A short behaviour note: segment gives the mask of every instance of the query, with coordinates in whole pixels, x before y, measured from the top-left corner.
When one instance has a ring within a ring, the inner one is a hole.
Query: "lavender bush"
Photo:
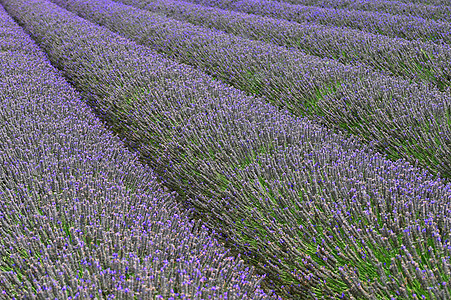
[[[347,28],[335,27],[309,23],[297,23],[255,15],[224,10],[213,7],[207,7],[183,1],[161,0],[115,0],[122,3],[161,14],[171,18],[201,26],[216,29],[251,39],[270,42],[283,46],[296,48],[308,54],[334,59],[345,64],[358,64],[362,63],[385,72],[390,75],[401,76],[415,80],[422,80],[433,83],[443,91],[451,85],[451,45],[438,45],[432,42],[410,41],[400,38],[390,38],[380,34],[373,34]],[[60,0],[54,0],[57,4],[69,6],[70,1]]]
[[[242,260],[230,257],[224,247],[211,237],[206,227],[197,222],[189,221],[188,216],[176,203],[176,195],[157,183],[155,173],[147,166],[139,163],[135,154],[131,153],[117,137],[110,134],[76,92],[52,66],[44,54],[0,6],[0,250],[0,299],[7,299],[134,299],[175,299],[245,299],[276,299],[265,294],[259,289],[260,278],[252,274],[254,268],[245,267]]]
[[[403,3],[402,1],[384,0],[306,0],[280,0],[278,1],[299,5],[314,6],[324,8],[328,8],[352,10],[357,10],[381,12],[396,15],[404,15],[430,19],[434,19],[440,21],[451,21],[451,9],[449,1],[443,1],[439,0],[435,2],[426,0],[425,2],[418,1],[418,3],[412,3],[413,1],[408,0]],[[424,4],[426,3],[432,3],[430,4]]]
[[[357,11],[351,11],[327,8],[312,7],[267,0],[189,0],[189,2],[231,10],[260,15],[297,22],[310,22],[327,25],[334,25],[342,27],[348,27],[361,30],[367,32],[381,34],[393,37],[398,37],[413,40],[431,41],[437,43],[451,43],[451,23],[415,17],[373,12]]]
[[[112,130],[123,137],[128,146],[137,150],[141,159],[153,168],[165,185],[175,190],[196,209],[192,216],[201,218],[210,229],[215,229],[229,247],[238,249],[261,273],[266,273],[265,284],[287,298],[333,298],[360,299],[434,297],[438,299],[449,299],[450,211],[451,186],[402,160],[392,162],[352,138],[346,139],[305,119],[296,118],[278,110],[261,99],[246,95],[188,66],[176,63],[149,49],[138,45],[103,28],[92,24],[46,1],[40,0],[2,0],[9,13],[17,19],[47,53],[49,57],[105,118]]]
[[[120,33],[140,43],[156,49],[174,58],[193,65],[230,84],[249,93],[260,95],[283,108],[288,109],[297,116],[309,116],[325,125],[357,135],[366,142],[373,142],[375,147],[394,158],[404,158],[413,162],[417,160],[435,174],[441,173],[443,177],[451,178],[451,104],[449,94],[444,94],[435,88],[422,83],[413,83],[409,80],[390,77],[370,70],[363,66],[350,66],[341,64],[329,59],[323,59],[296,51],[257,41],[253,41],[171,19],[107,0],[88,1],[84,0],[67,1],[63,0],[52,0],[82,16]]]
[[[405,3],[422,4],[438,6],[449,6],[449,2],[446,0],[396,0],[403,3]]]

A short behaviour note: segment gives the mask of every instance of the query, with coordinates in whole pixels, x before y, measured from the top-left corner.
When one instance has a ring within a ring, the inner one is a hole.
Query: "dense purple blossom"
[[[400,38],[392,38],[379,34],[373,34],[353,29],[328,26],[304,22],[300,24],[294,22],[255,15],[225,10],[213,7],[208,7],[183,1],[161,0],[115,0],[125,4],[163,14],[168,17],[202,26],[220,30],[247,38],[269,42],[283,46],[296,48],[309,54],[337,60],[345,64],[351,63],[356,64],[362,63],[385,72],[391,75],[397,75],[417,80],[424,80],[438,86],[442,90],[451,86],[451,45],[438,45],[431,42],[411,41]],[[63,5],[68,1],[62,0],[53,1]]]
[[[388,13],[394,15],[405,15],[423,18],[433,19],[441,21],[451,21],[451,4],[448,0],[416,1],[419,3],[411,3],[415,1],[407,0],[403,0],[406,2],[389,0],[278,0],[278,1],[301,5],[340,9],[353,10],[374,11]]]
[[[396,1],[404,3],[423,4],[427,4],[437,6],[441,6],[439,5],[445,6],[449,6],[449,4],[448,0],[398,0]]]
[[[43,53],[27,34],[14,22],[0,5],[0,253],[0,299],[85,299],[92,295],[101,300],[115,296],[122,299],[152,299],[159,294],[167,298],[179,294],[181,299],[244,299],[269,299],[257,286],[260,280],[243,262],[228,256],[229,251],[209,236],[207,229],[198,222],[189,222],[187,213],[182,211],[176,203],[175,196],[157,182],[153,170],[137,161],[136,154],[132,154],[116,136],[111,135],[80,98],[78,94],[51,65]]]
[[[395,2],[411,4],[424,5],[443,6],[450,6],[450,4],[448,0],[397,0],[393,2]]]
[[[451,105],[449,94],[442,93],[434,87],[422,82],[413,84],[408,80],[384,75],[362,66],[344,65],[330,59],[323,59],[294,50],[268,43],[251,40],[185,23],[108,0],[95,1],[81,0],[51,0],[83,16],[140,43],[165,53],[172,57],[195,66],[222,80],[242,90],[262,96],[297,115],[309,115],[323,124],[358,135],[364,140],[373,142],[378,149],[396,158],[404,158],[413,162],[417,159],[423,166],[427,166],[434,173],[439,173],[451,178],[451,123],[449,122]]]
[[[111,129],[123,137],[126,144],[138,151],[140,160],[152,167],[166,186],[175,190],[193,206],[206,225],[226,241],[226,245],[237,249],[262,272],[267,274],[265,282],[287,298],[355,298],[360,299],[426,296],[446,299],[450,297],[449,280],[451,185],[402,160],[393,162],[352,138],[347,139],[306,119],[295,118],[258,98],[253,97],[213,79],[202,72],[186,65],[180,64],[76,16],[44,0],[1,0],[9,12],[27,30],[59,68],[105,118]]]
[[[283,19],[299,22],[312,22],[320,24],[354,28],[367,32],[383,34],[392,37],[399,37],[411,40],[416,40],[431,41],[439,43],[451,43],[451,23],[410,16],[394,15],[383,13],[360,11],[351,11],[339,9],[312,7],[267,0],[188,0],[189,2],[226,9]]]

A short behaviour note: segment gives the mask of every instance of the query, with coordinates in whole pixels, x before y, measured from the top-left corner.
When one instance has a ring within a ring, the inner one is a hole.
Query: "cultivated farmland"
[[[442,1],[332,0],[0,0],[0,287],[0,299],[422,299],[451,299],[451,7]]]

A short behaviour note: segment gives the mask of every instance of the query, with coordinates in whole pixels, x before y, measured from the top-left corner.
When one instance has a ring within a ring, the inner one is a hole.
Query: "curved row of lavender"
[[[404,15],[418,17],[426,19],[432,19],[440,21],[451,21],[451,3],[447,0],[440,6],[421,3],[411,3],[413,2],[404,3],[399,1],[387,0],[310,0],[276,0],[282,2],[286,2],[297,5],[314,6],[323,8],[327,8],[351,10],[372,11],[386,13],[394,15]]]
[[[405,3],[422,4],[438,6],[449,6],[449,1],[447,0],[396,0],[399,2]]]
[[[147,299],[177,297],[184,299],[270,299],[257,286],[260,281],[243,262],[228,256],[223,246],[211,238],[207,228],[188,219],[188,215],[177,206],[175,195],[159,184],[151,168],[137,162],[136,154],[129,152],[121,141],[106,130],[77,93],[52,66],[43,53],[0,6],[0,247],[0,299],[86,299],[95,298]]]
[[[225,10],[213,7],[208,7],[183,1],[163,0],[115,0],[122,3],[161,14],[165,16],[197,25],[216,29],[251,39],[265,41],[288,47],[293,47],[312,55],[334,59],[345,64],[356,64],[363,63],[392,75],[430,82],[437,86],[442,91],[451,86],[451,45],[438,45],[431,42],[411,41],[399,38],[390,38],[383,35],[367,33],[357,30],[307,23],[302,24],[255,15]],[[54,3],[65,3],[65,0],[58,0]]]
[[[76,13],[136,41],[166,54],[173,58],[192,65],[244,91],[266,97],[270,101],[299,116],[307,115],[319,122],[337,130],[347,129],[347,133],[357,135],[367,142],[373,142],[374,147],[396,159],[404,158],[413,162],[417,160],[435,174],[441,173],[442,177],[451,178],[451,97],[423,83],[411,83],[410,80],[389,77],[369,70],[364,66],[350,66],[341,64],[329,59],[323,59],[269,43],[253,41],[221,32],[178,21],[108,0],[50,0]]]
[[[227,86],[188,66],[175,63],[149,49],[135,44],[99,26],[94,25],[46,1],[40,0],[2,0],[8,10],[32,35],[45,50],[50,58],[105,116],[112,129],[123,137],[129,147],[139,150],[140,158],[155,170],[164,184],[185,197],[196,210],[192,217],[199,217],[225,241],[227,246],[238,251],[267,276],[266,284],[288,298],[322,297],[372,299],[383,297],[423,297],[449,298],[451,239],[450,235],[451,223],[450,217],[451,187],[404,161],[393,162],[352,139],[346,139],[305,119],[296,119],[259,99]]]
[[[440,44],[444,43],[451,44],[451,23],[447,22],[438,21],[417,17],[394,15],[383,13],[359,11],[351,11],[336,9],[312,7],[267,0],[187,0],[188,2],[230,10],[254,14],[303,23],[308,22],[319,24],[353,28],[371,33],[382,34],[391,37],[398,37],[413,40],[431,41]]]

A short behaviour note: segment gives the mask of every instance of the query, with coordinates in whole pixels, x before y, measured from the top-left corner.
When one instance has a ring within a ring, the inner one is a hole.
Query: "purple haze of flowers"
[[[123,138],[127,145],[139,150],[139,158],[154,169],[166,185],[188,199],[209,227],[221,234],[231,248],[235,247],[262,272],[267,274],[266,280],[288,299],[307,297],[340,297],[361,299],[402,297],[407,299],[427,292],[442,300],[450,297],[448,280],[451,232],[451,186],[402,160],[394,162],[364,146],[354,139],[347,139],[306,119],[295,118],[258,98],[250,96],[222,83],[191,67],[172,61],[148,48],[143,47],[78,17],[51,3],[40,0],[1,0],[8,10],[36,40],[52,61],[105,117],[109,126]]]
[[[344,9],[349,10],[358,10],[380,12],[396,15],[404,15],[418,17],[426,19],[432,19],[440,21],[451,21],[451,2],[448,0],[427,0],[422,3],[419,0],[418,3],[411,3],[415,1],[407,0],[405,4],[401,1],[385,0],[277,0],[281,2],[286,2],[297,5],[314,6],[324,8]]]
[[[333,25],[358,29],[367,32],[383,34],[392,37],[399,37],[411,40],[416,40],[431,41],[439,43],[451,43],[451,23],[409,16],[393,15],[383,13],[360,11],[350,11],[339,9],[334,9],[304,6],[274,1],[264,0],[186,0],[189,2],[231,10],[289,20],[299,22],[310,22],[327,25]]]
[[[379,34],[368,33],[354,29],[329,26],[305,22],[300,23],[232,11],[225,10],[214,7],[208,7],[183,1],[163,0],[114,0],[122,3],[197,25],[220,30],[247,38],[274,43],[283,46],[296,48],[309,54],[337,60],[345,64],[357,64],[361,63],[383,71],[390,75],[401,76],[416,80],[424,80],[438,86],[442,91],[451,85],[451,45],[438,45],[432,42],[410,41],[400,38],[392,38]],[[63,6],[68,1],[60,0],[53,0]]]
[[[350,133],[358,135],[367,142],[373,142],[376,148],[394,158],[404,158],[413,162],[417,160],[435,174],[440,173],[451,179],[451,111],[451,99],[449,95],[423,82],[413,83],[406,79],[387,76],[369,69],[365,66],[356,66],[344,65],[330,59],[323,59],[294,50],[258,41],[253,41],[216,30],[212,30],[172,19],[122,4],[106,0],[99,1],[77,0],[51,0],[87,18],[142,44],[162,52],[180,61],[191,64],[232,85],[249,93],[260,95],[298,116],[309,115],[317,121],[340,130],[345,129]]]
[[[449,6],[450,4],[448,0],[396,0],[403,3],[423,4],[428,4],[436,6]]]
[[[209,297],[217,299],[271,299],[257,287],[261,280],[239,260],[227,256],[228,250],[209,236],[206,228],[199,223],[189,222],[188,215],[177,207],[174,193],[170,193],[158,183],[152,169],[137,162],[136,154],[132,154],[117,137],[110,134],[76,92],[52,66],[41,50],[23,30],[10,18],[0,4],[0,299],[89,299],[91,294],[100,300],[115,297],[123,299],[153,299],[158,295],[183,299],[205,299]]]

